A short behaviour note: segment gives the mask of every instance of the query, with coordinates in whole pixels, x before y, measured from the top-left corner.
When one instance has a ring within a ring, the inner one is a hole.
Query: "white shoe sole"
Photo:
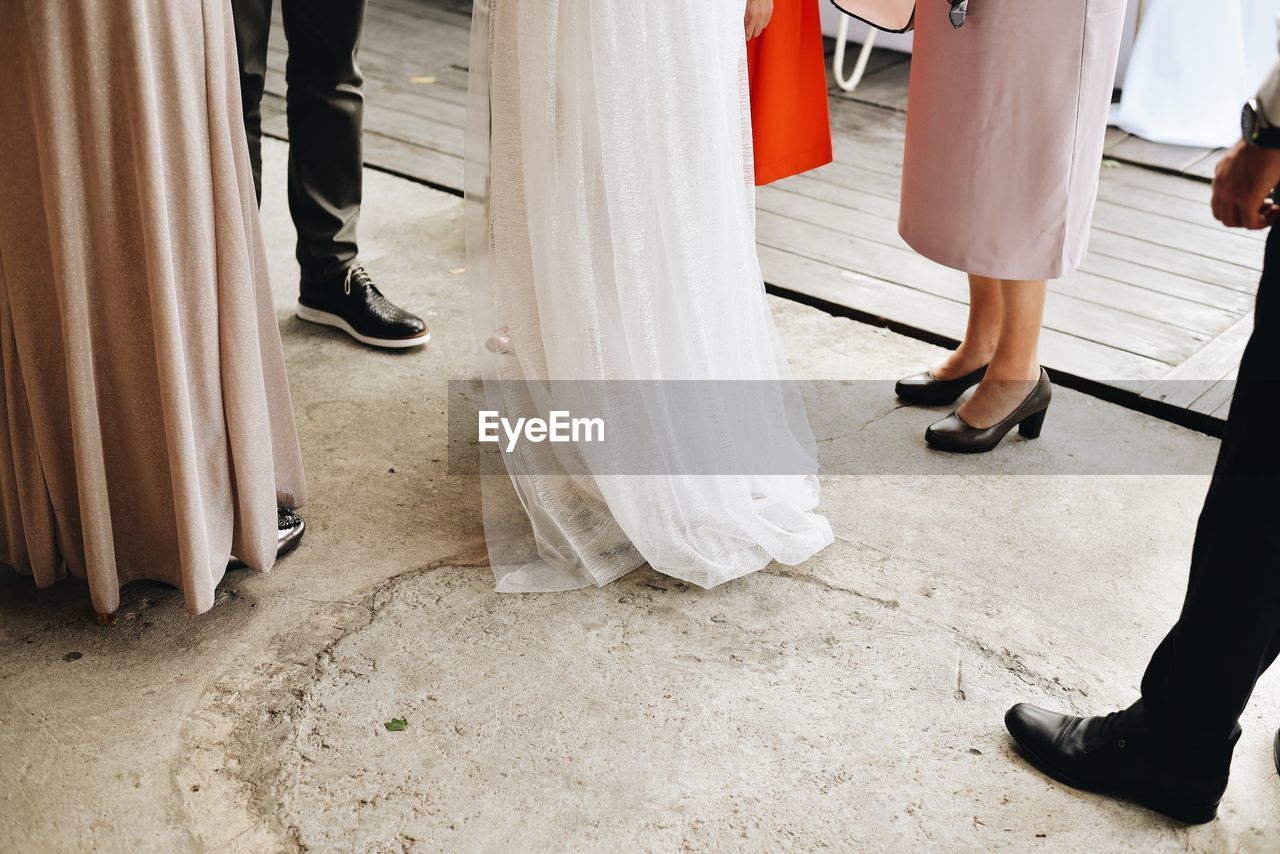
[[[375,347],[391,349],[399,349],[415,347],[428,343],[431,336],[429,329],[421,335],[412,338],[398,339],[375,338],[363,335],[354,330],[343,318],[335,314],[314,309],[298,303],[296,310],[297,317],[305,321],[340,329],[361,343]]]

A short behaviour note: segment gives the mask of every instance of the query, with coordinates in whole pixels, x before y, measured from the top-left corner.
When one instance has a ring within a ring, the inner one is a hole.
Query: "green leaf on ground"
[[[405,730],[407,727],[407,721],[403,718],[394,718],[385,722],[384,725],[385,729],[390,732],[397,732]]]

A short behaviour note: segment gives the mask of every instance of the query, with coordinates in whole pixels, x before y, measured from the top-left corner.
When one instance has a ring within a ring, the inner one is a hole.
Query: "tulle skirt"
[[[486,477],[483,492],[491,561],[501,590],[543,591],[606,583],[648,562],[656,570],[708,588],[775,561],[797,565],[832,541],[831,526],[815,510],[819,498],[812,437],[770,315],[755,250],[753,173],[742,6],[738,1],[635,3],[604,0],[496,0],[475,10],[468,150],[468,237],[478,339],[489,406],[508,416],[544,416],[568,395],[604,415],[609,447],[569,450],[524,441],[503,457],[509,477]]]

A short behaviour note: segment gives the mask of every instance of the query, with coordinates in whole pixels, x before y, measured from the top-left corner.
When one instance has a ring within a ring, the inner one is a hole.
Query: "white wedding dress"
[[[1121,101],[1113,111],[1112,124],[1130,133],[1161,143],[1202,147],[1228,147],[1240,138],[1240,106],[1257,91],[1275,59],[1277,46],[1277,15],[1280,11],[1280,0],[1148,0],[1123,82]]]
[[[473,278],[474,309],[487,404],[512,420],[579,404],[604,418],[609,442],[596,449],[524,442],[503,456],[506,475],[482,477],[486,534],[499,591],[529,592],[603,585],[646,563],[661,572],[707,588],[762,568],[772,561],[797,565],[833,541],[830,525],[819,513],[814,442],[768,309],[754,242],[754,194],[741,0],[656,0],[652,3],[576,0],[479,0],[474,11],[467,167],[469,269]]]

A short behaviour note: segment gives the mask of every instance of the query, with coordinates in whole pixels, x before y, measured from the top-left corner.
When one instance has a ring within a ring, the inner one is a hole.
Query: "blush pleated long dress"
[[[257,570],[269,569],[276,555],[276,505],[297,506],[306,493],[280,338],[271,301],[240,106],[233,27],[227,0],[113,0],[106,2],[0,0],[8,38],[0,62],[0,165],[0,531],[0,560],[48,586],[68,572],[87,579],[95,610],[109,614],[118,608],[120,587],[138,578],[167,582],[181,589],[188,611],[206,611],[232,553]]]
[[[948,20],[946,3],[918,5],[909,95],[900,222],[901,237],[925,257],[967,273],[1010,280],[1056,279],[1074,270],[1085,257],[1101,167],[1105,133],[1125,16],[1126,0],[1075,0],[1053,3],[1022,0],[971,0],[965,26],[954,30]]]

